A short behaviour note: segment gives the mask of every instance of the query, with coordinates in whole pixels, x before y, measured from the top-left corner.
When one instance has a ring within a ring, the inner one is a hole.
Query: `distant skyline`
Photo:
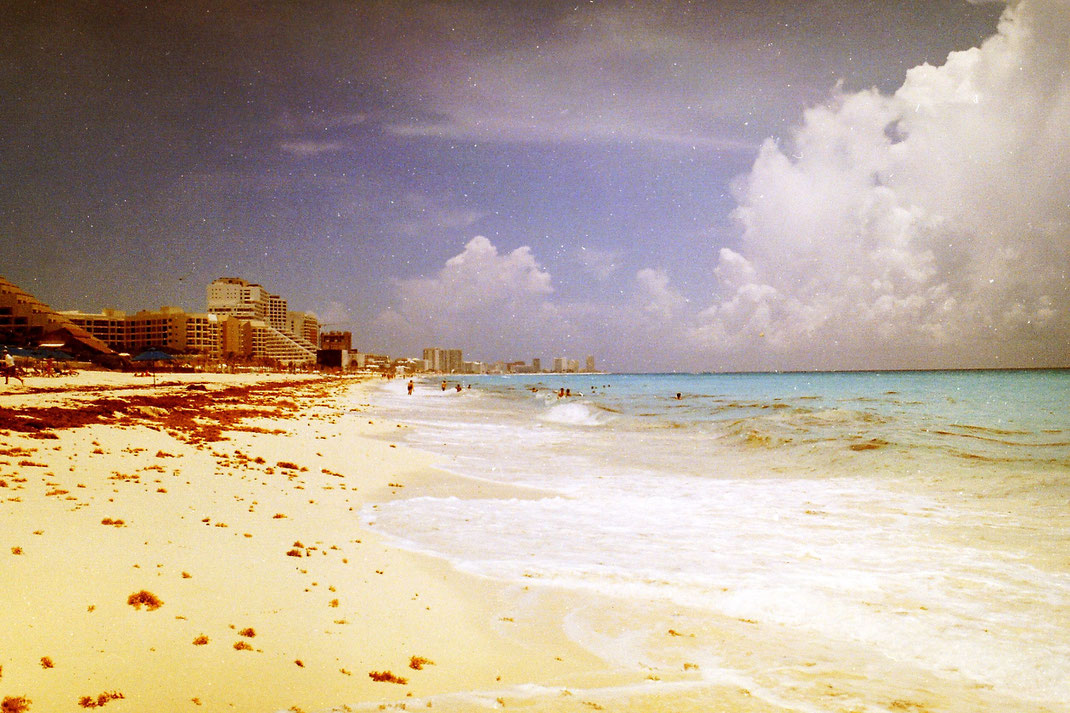
[[[429,345],[458,345],[470,360],[597,354],[599,368],[617,371],[930,368],[1070,366],[1070,0],[1023,0],[1011,4],[941,0],[650,2],[396,1],[120,3],[62,1],[6,3],[1,22],[0,273],[57,310],[154,309],[166,303],[201,312],[207,284],[219,276],[242,276],[316,314],[327,330],[350,330],[360,350],[409,357]]]

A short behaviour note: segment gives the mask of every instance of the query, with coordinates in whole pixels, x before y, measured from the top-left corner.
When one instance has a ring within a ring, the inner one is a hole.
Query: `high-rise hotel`
[[[315,361],[319,327],[314,315],[289,311],[286,299],[265,290],[262,286],[237,277],[223,277],[215,280],[207,286],[207,306],[209,314],[236,320],[240,326],[224,335],[224,352],[264,356],[287,363]]]
[[[129,315],[122,311],[105,309],[101,313],[63,312],[63,316],[115,350],[133,353],[152,347],[178,352],[201,353],[213,358],[235,357],[266,358],[285,363],[315,362],[319,327],[315,315],[289,311],[285,298],[270,293],[261,286],[236,277],[221,277],[207,286],[207,313],[188,313],[177,307],[163,307],[158,311],[141,311]]]

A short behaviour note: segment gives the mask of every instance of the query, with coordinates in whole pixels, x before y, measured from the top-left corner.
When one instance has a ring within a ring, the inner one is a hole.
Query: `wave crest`
[[[539,416],[539,420],[546,422],[568,425],[585,426],[601,426],[609,420],[607,416],[599,414],[596,410],[586,404],[578,402],[569,402],[555,405]]]

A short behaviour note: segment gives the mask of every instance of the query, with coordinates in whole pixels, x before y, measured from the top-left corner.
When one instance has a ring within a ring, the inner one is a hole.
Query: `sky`
[[[57,309],[138,311],[172,305],[203,312],[207,283],[220,276],[240,276],[288,299],[291,309],[314,312],[328,330],[349,329],[360,351],[418,357],[424,347],[462,348],[468,361],[596,356],[600,368],[618,371],[1070,367],[1070,0],[1024,0],[1011,4],[957,0],[755,0],[627,2],[270,0],[153,2],[0,0],[0,274]]]

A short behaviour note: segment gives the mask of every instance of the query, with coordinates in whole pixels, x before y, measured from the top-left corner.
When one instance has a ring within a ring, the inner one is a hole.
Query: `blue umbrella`
[[[51,348],[37,348],[32,354],[35,358],[44,359],[50,358],[59,361],[70,361],[75,360],[73,356],[67,352]]]
[[[151,349],[145,351],[138,355],[132,358],[132,361],[146,362],[153,364],[158,361],[165,360],[171,360],[175,357],[161,350]],[[153,384],[155,387],[155,371],[152,369]]]
[[[132,358],[132,361],[143,361],[152,362],[164,360],[170,360],[174,358],[172,355],[157,349],[151,349],[143,352]]]

